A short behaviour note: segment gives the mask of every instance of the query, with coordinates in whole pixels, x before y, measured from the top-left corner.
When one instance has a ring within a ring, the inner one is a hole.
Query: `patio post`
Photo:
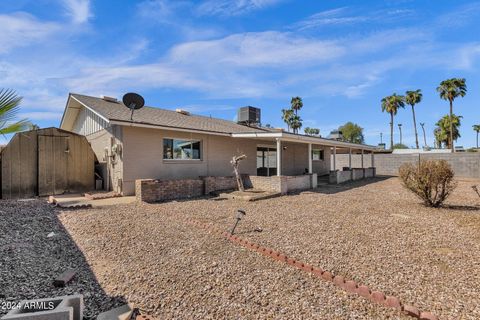
[[[336,146],[334,146],[333,149],[333,171],[337,170],[336,169]]]
[[[352,170],[352,150],[353,149],[349,148],[349,169]]]
[[[308,173],[311,174],[312,174],[312,145],[310,142],[308,145]]]
[[[374,156],[374,151],[371,151],[371,167],[375,167]]]
[[[281,139],[279,138],[276,139],[277,157],[277,176],[281,176],[281,164],[282,152]]]
[[[361,149],[361,166],[363,170],[364,167],[364,149]]]

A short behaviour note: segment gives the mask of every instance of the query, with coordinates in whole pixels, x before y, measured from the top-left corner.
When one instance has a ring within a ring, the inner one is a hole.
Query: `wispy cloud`
[[[202,4],[198,6],[197,11],[199,14],[204,15],[232,16],[241,15],[255,10],[262,9],[275,5],[283,1],[284,0],[205,0]]]
[[[415,12],[410,9],[402,9],[378,10],[365,13],[363,10],[361,14],[355,14],[356,10],[354,8],[344,7],[328,10],[316,13],[294,24],[293,28],[301,31],[304,30],[318,28],[326,26],[340,26],[353,25],[361,23],[387,21],[394,21],[412,16]]]
[[[71,18],[73,23],[79,24],[87,22],[93,15],[91,11],[91,0],[61,0],[64,7],[67,15]]]
[[[304,30],[308,29],[315,28],[327,25],[335,25],[352,24],[367,21],[369,17],[363,16],[346,16],[343,14],[347,13],[348,9],[347,7],[340,8],[319,12],[310,16],[303,20],[295,24],[295,27],[300,30]]]
[[[57,23],[39,21],[37,18],[27,13],[22,12],[18,12],[8,15],[4,14],[0,14],[0,24],[2,27],[0,34],[0,41],[2,45],[0,48],[0,54],[5,53],[16,47],[23,47],[42,40],[61,28]]]

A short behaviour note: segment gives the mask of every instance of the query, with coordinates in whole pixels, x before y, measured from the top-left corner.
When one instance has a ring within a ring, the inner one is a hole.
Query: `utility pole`
[[[399,123],[398,125],[400,136],[400,144],[402,144],[402,124]]]

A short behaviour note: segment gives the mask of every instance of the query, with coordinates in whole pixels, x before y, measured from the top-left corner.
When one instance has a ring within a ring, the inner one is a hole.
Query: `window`
[[[201,142],[197,140],[191,140],[169,139],[163,139],[163,159],[180,160],[201,160]]]
[[[324,150],[318,149],[313,149],[312,152],[312,160],[318,161],[320,160],[324,160]]]

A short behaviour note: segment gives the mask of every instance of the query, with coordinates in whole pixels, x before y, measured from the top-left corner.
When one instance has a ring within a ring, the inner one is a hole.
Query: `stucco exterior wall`
[[[233,170],[229,160],[235,155],[244,154],[248,157],[240,163],[240,172],[245,174],[256,175],[256,141],[228,137],[175,131],[133,127],[124,126],[123,131],[123,175],[124,195],[131,195],[135,194],[135,179],[174,179],[197,178],[201,176],[232,176]],[[202,160],[163,160],[163,138],[194,139],[201,140]]]
[[[123,192],[123,160],[124,156],[123,152],[117,153],[108,160],[105,156],[105,148],[110,149],[109,154],[111,154],[111,148],[115,143],[123,146],[122,139],[122,127],[115,125],[86,136],[96,156],[101,168],[103,178],[109,181],[104,181],[104,188],[106,189],[115,191],[121,193]]]

